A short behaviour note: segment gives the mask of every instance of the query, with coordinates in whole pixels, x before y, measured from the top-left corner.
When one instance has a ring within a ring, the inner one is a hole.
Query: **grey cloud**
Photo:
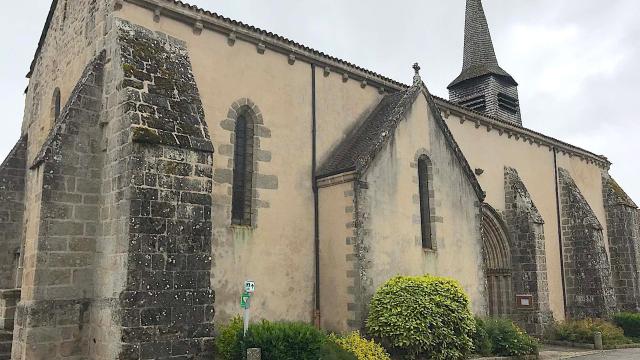
[[[636,141],[640,128],[636,117],[637,91],[640,75],[636,68],[640,54],[640,2],[633,0],[613,0],[605,3],[597,0],[483,0],[500,63],[520,84],[521,99],[525,126],[609,157],[613,164],[612,173],[636,200],[640,201],[640,172],[635,155],[640,153],[640,142]],[[407,83],[412,77],[411,63],[421,62],[423,76],[432,92],[447,97],[446,85],[459,74],[461,66],[464,17],[464,0],[400,0],[393,2],[377,0],[329,0],[321,2],[305,0],[190,0],[193,4],[280,34],[323,51]],[[50,2],[46,0],[30,0],[23,2],[11,2],[0,15],[0,34],[5,45],[0,56],[1,93],[0,102],[4,116],[3,130],[0,134],[0,156],[4,157],[18,137],[23,108],[24,75],[31,60]],[[527,33],[528,28],[534,37],[537,30],[545,30],[539,35],[552,34],[548,40],[519,37]],[[558,36],[568,36],[564,43]]]

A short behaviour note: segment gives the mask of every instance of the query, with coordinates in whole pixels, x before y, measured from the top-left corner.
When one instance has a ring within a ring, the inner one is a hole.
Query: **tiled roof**
[[[492,41],[486,17],[483,8],[481,0],[467,0],[466,8],[463,67],[461,74],[449,85],[449,88],[470,79],[490,74],[498,75],[517,85],[514,79],[504,70],[499,66]]]
[[[369,156],[373,151],[377,143],[382,142],[389,134],[389,130],[394,126],[392,116],[400,104],[403,97],[407,94],[408,90],[398,92],[385,96],[369,116],[350,134],[335,148],[325,163],[320,166],[318,173],[318,177],[320,178],[344,172],[355,170],[359,160]]]
[[[322,178],[350,171],[355,171],[361,174],[364,173],[377,154],[393,135],[399,123],[414,102],[418,95],[424,94],[436,123],[440,129],[480,200],[484,200],[485,194],[470,166],[441,115],[432,97],[428,92],[423,82],[417,77],[414,81],[414,85],[407,90],[385,96],[371,114],[350,134],[334,149],[326,161],[320,168],[317,177]]]
[[[381,80],[392,85],[398,89],[407,88],[405,84],[349,62],[332,56],[320,51],[299,43],[277,34],[223,16],[217,13],[206,10],[197,6],[180,1],[174,0],[157,0],[156,2],[162,2],[175,5],[193,12],[202,15],[227,23],[232,27],[243,29],[280,42],[290,47],[295,48],[332,61],[367,75]],[[37,59],[47,34],[53,13],[57,4],[57,0],[53,0],[50,12],[41,36],[40,41],[32,62],[28,77],[32,74]],[[149,8],[156,8],[155,2],[144,0],[125,0],[140,5],[146,4]]]
[[[382,80],[394,86],[396,90],[406,90],[409,86],[397,81],[356,65],[349,62],[329,55],[281,36],[241,22],[227,18],[216,13],[176,0],[157,0],[169,4],[173,4],[201,15],[205,15],[227,23],[231,25],[269,37],[285,43],[291,46],[343,65]],[[32,73],[41,49],[46,38],[47,32],[53,17],[58,0],[53,0],[50,9],[34,58],[32,62],[28,78]],[[543,138],[547,140],[556,142],[567,149],[589,154],[594,157],[598,158],[602,161],[608,162],[605,158],[569,144],[522,127],[520,131],[527,131]],[[449,106],[457,108],[463,111],[467,111],[475,116],[484,117],[488,116],[467,109],[441,98],[435,98],[439,101]],[[479,0],[468,0],[479,3],[480,8],[471,6],[470,10],[477,15],[479,10],[486,24],[486,19]],[[146,3],[149,7],[154,4],[146,0],[125,0],[141,4]],[[472,70],[468,74],[475,75],[484,70]],[[501,121],[500,119],[491,118],[492,120]],[[499,72],[494,67],[493,72]]]

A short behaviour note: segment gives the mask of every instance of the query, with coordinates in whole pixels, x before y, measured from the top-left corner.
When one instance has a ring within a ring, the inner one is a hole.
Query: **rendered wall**
[[[481,315],[486,313],[485,281],[482,263],[482,242],[480,236],[480,210],[478,197],[435,120],[422,93],[416,101],[405,119],[401,121],[394,135],[378,154],[356,189],[358,235],[357,240],[357,259],[360,267],[361,287],[355,291],[360,293],[362,314],[366,317],[366,305],[377,288],[394,275],[420,275],[425,273],[453,278],[459,281],[469,295],[474,313]],[[428,155],[431,162],[433,187],[431,220],[435,250],[422,249],[417,160],[422,153]]]
[[[503,184],[504,166],[516,169],[544,221],[544,231],[550,304],[555,320],[564,320],[564,299],[562,281],[560,242],[558,234],[558,220],[554,163],[554,153],[549,147],[529,142],[525,138],[476,123],[472,118],[461,119],[458,115],[451,114],[445,119],[472,168],[478,168],[484,171],[478,178],[487,195],[486,202],[500,212],[505,210],[505,192]],[[602,196],[601,173],[604,170],[595,164],[590,164],[575,156],[559,152],[557,158],[558,165],[569,171],[602,224],[605,220]]]
[[[360,325],[355,323],[357,316],[354,312],[354,291],[357,279],[357,271],[355,255],[355,221],[354,185],[353,181],[349,181],[319,188],[320,250],[320,285],[321,323],[323,329],[339,332],[343,332]]]
[[[194,33],[193,25],[179,22],[161,15],[156,23],[152,12],[125,2],[123,9],[115,14],[147,28],[160,31],[185,41],[202,98],[203,106],[212,140],[218,151],[214,157],[213,223],[213,260],[212,281],[216,294],[216,321],[224,321],[241,312],[239,300],[244,279],[256,280],[257,290],[252,306],[252,318],[312,321],[313,308],[314,263],[313,244],[313,198],[311,176],[312,103],[311,98],[311,65],[301,60],[290,63],[288,57],[268,49],[261,54],[255,45],[238,39],[230,45],[228,36],[205,29],[200,33]],[[332,72],[326,77],[322,68],[316,68],[318,162],[322,161],[326,154],[380,99],[379,89],[353,80],[343,81],[342,74]],[[247,227],[231,226],[231,189],[233,162],[234,107],[249,102],[258,109],[262,121],[255,140],[260,152],[254,154],[256,171],[259,177],[255,183],[255,225]]]

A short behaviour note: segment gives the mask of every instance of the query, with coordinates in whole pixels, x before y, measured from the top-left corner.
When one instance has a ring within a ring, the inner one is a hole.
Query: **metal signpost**
[[[251,298],[255,291],[255,282],[250,280],[246,280],[244,284],[244,291],[241,297],[240,305],[243,310],[244,335],[246,335],[248,328],[249,324],[250,312],[249,313]]]

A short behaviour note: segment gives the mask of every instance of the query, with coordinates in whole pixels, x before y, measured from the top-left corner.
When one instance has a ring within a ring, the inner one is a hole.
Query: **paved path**
[[[597,353],[595,351],[586,349],[568,348],[558,346],[544,345],[540,353],[540,359],[545,360],[567,359],[572,358],[579,356],[593,354]]]
[[[618,350],[599,352],[599,353],[576,357],[575,360],[636,360],[640,360],[640,349],[625,349],[623,350]]]

